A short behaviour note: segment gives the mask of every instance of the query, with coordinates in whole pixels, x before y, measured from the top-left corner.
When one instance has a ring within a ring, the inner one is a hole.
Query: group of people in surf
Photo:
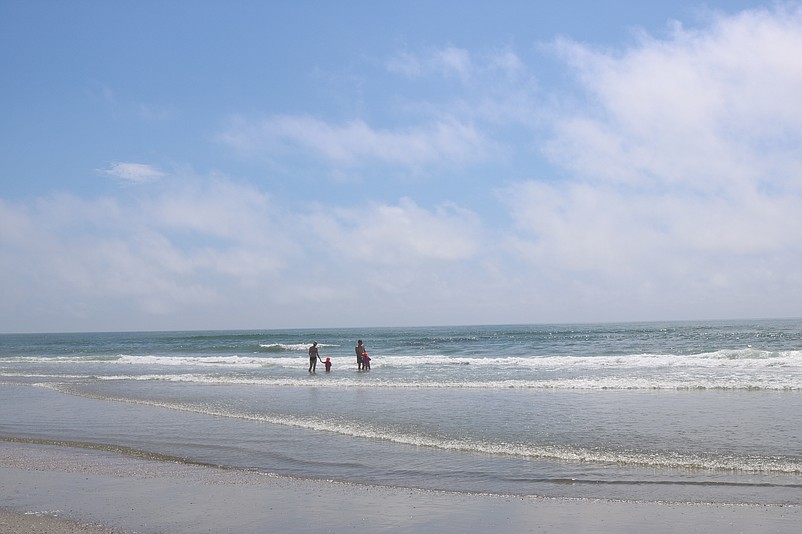
[[[331,372],[332,363],[330,357],[326,357],[325,362],[319,354],[318,342],[314,341],[308,350],[309,360],[309,373],[315,373],[318,359],[319,361],[324,364],[326,372]],[[371,358],[368,353],[364,345],[362,340],[358,340],[355,350],[356,358],[358,367],[358,371],[369,371]]]

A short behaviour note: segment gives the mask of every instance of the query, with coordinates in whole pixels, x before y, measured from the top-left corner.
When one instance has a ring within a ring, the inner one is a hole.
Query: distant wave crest
[[[283,343],[273,343],[269,344],[260,344],[259,346],[260,352],[276,353],[280,353],[302,351],[306,351],[310,348],[311,344],[307,343],[291,343],[287,344]],[[322,344],[318,343],[319,347],[332,347],[336,345]]]

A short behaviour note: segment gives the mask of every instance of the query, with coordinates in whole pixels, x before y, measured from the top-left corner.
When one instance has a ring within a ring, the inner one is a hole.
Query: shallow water
[[[367,330],[90,334],[0,336],[0,437],[126,449],[169,458],[311,478],[468,492],[691,502],[802,503],[802,321],[767,321],[743,323],[684,323],[619,325],[480,327]],[[333,373],[308,374],[306,348],[313,338],[321,343],[321,354],[334,360]],[[356,337],[364,338],[374,360],[371,372],[357,373],[352,350]]]

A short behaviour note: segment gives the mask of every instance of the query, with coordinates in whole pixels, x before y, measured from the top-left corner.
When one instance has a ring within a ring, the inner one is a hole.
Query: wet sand
[[[0,442],[0,533],[170,533],[357,532],[563,532],[605,533],[622,532],[705,532],[720,533],[797,532],[802,520],[801,505],[769,506],[685,503],[633,502],[467,494],[345,484],[328,481],[301,480],[250,472],[147,460],[107,452],[31,444]]]
[[[9,512],[0,510],[0,532],[7,534],[116,534],[120,532],[101,526],[82,523],[49,515],[43,515],[31,513]]]

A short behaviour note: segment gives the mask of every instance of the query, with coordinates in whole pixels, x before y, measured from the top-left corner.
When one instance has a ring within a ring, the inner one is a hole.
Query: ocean
[[[0,440],[103,450],[172,462],[196,463],[284,476],[360,484],[471,493],[636,501],[754,504],[802,504],[802,319],[746,321],[230,331],[28,334],[0,334]],[[308,373],[307,348],[317,340],[321,356],[332,360],[332,372]],[[353,349],[361,338],[372,358],[371,371],[358,372]]]

